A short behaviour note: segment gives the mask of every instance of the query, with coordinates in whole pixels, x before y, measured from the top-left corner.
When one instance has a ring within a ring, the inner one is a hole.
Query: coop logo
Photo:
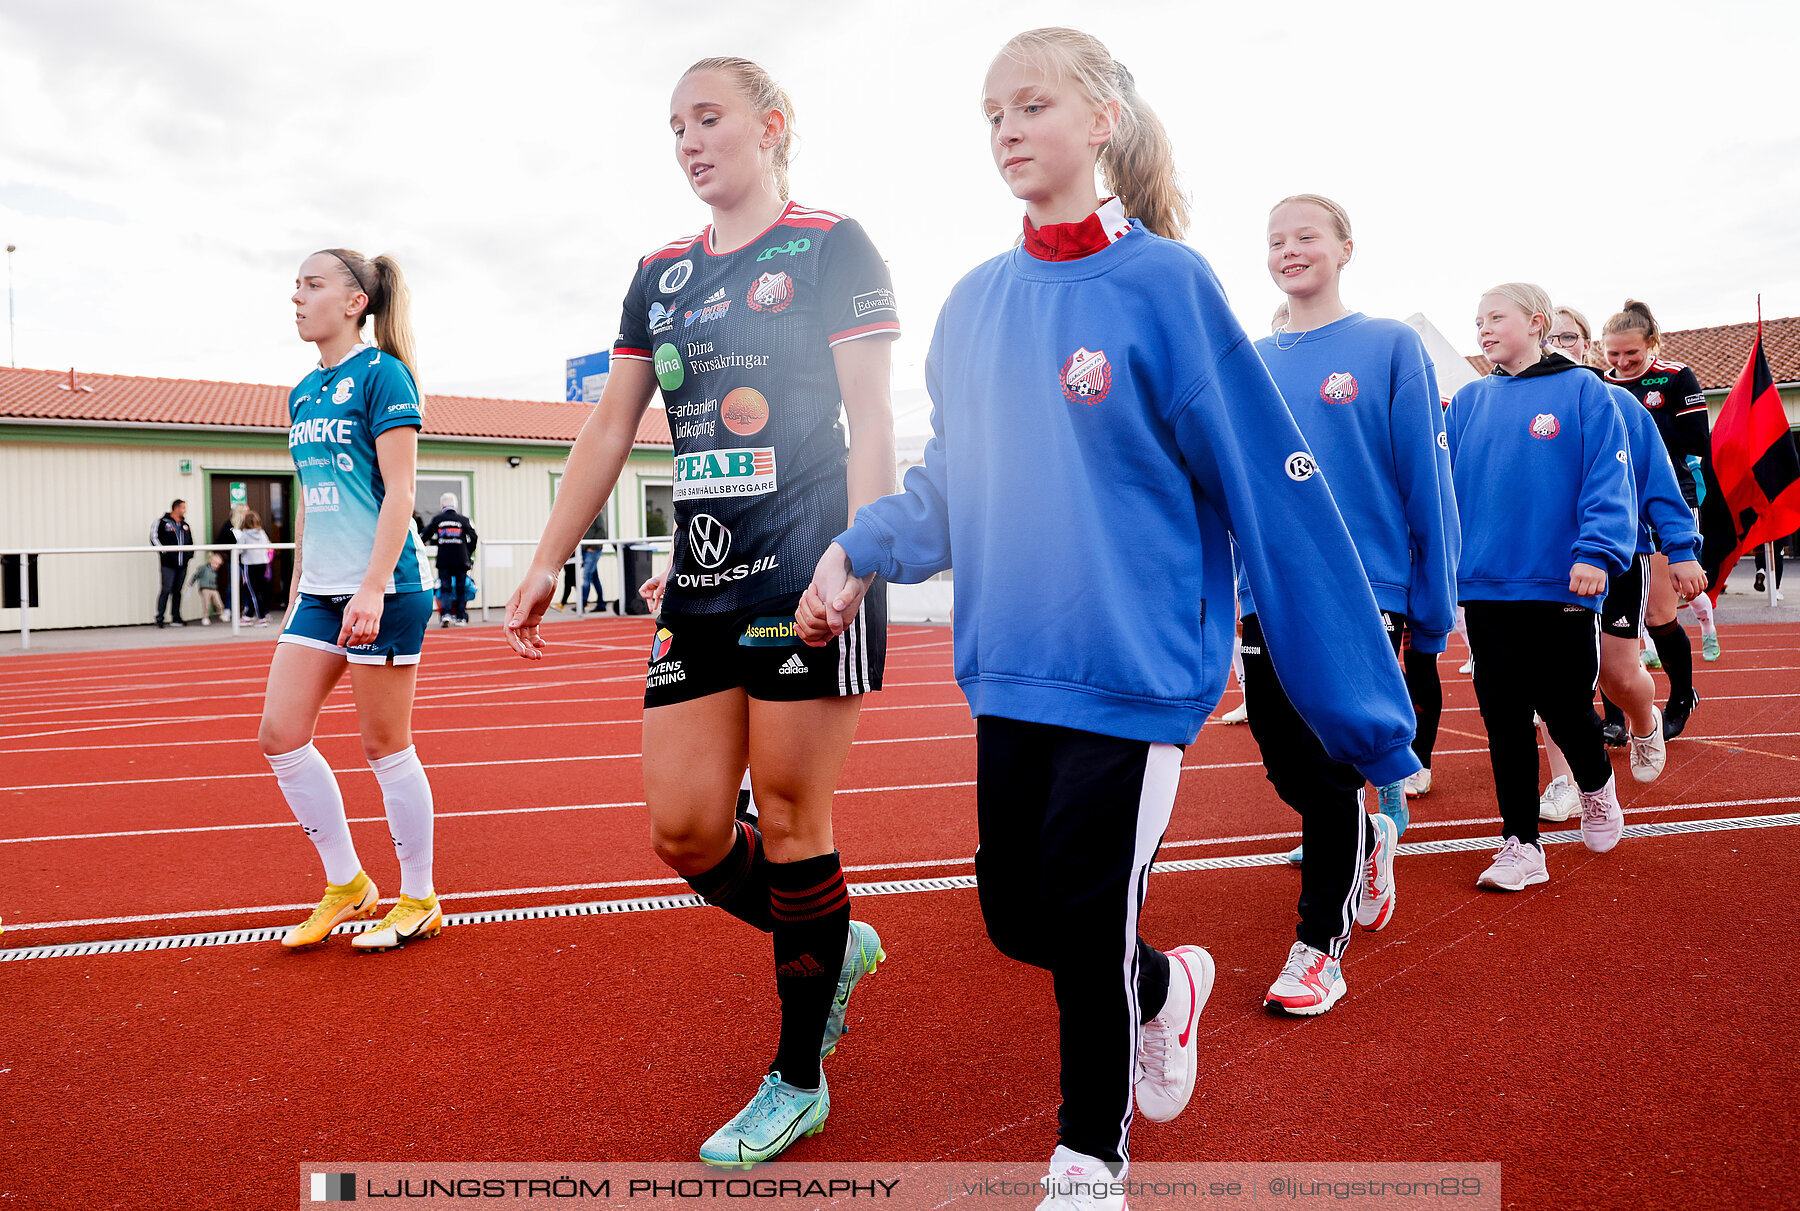
[[[723,563],[729,553],[732,537],[730,529],[709,514],[700,513],[693,516],[688,524],[689,548],[698,564],[705,569],[717,568]]]
[[[779,255],[795,256],[810,250],[812,246],[809,239],[803,237],[789,242],[784,245],[767,248],[761,251],[755,260],[759,262],[765,261]]]
[[[1080,346],[1065,363],[1062,372],[1062,389],[1068,401],[1093,405],[1102,402],[1109,393],[1112,375],[1111,367],[1103,350],[1089,351]]]
[[[329,482],[306,487],[306,508],[309,513],[326,512],[334,512],[340,510],[340,502],[338,489],[336,483]]]
[[[653,335],[661,334],[672,330],[674,323],[674,317],[661,301],[651,303],[647,316],[649,328],[649,332]]]
[[[794,295],[794,283],[786,272],[762,273],[751,286],[747,298],[748,305],[759,312],[778,313],[789,307]]]
[[[673,637],[672,632],[665,628],[659,628],[654,635],[650,658],[650,662],[654,664],[663,660],[670,649]]]
[[[659,293],[670,294],[678,292],[689,280],[693,270],[693,261],[684,259],[665,270],[658,280]]]
[[[713,498],[761,495],[777,491],[778,485],[777,466],[774,448],[753,448],[736,450],[721,450],[681,455],[676,458],[673,497],[676,501]]]
[[[1347,404],[1352,402],[1359,396],[1359,384],[1351,372],[1334,372],[1325,379],[1320,388],[1320,396],[1327,404]]]
[[[350,377],[338,381],[332,399],[333,404],[342,405],[348,402],[354,388],[354,381]]]
[[[1667,375],[1663,375],[1655,377],[1646,377],[1641,380],[1644,385],[1649,386],[1663,386],[1668,385],[1671,381],[1671,376]]]
[[[1284,469],[1288,477],[1297,482],[1304,482],[1311,479],[1317,472],[1317,466],[1312,456],[1306,451],[1296,451],[1285,460]]]
[[[336,456],[335,462],[338,469],[347,473],[353,472],[355,466],[354,461],[350,454],[345,452],[339,452]]]
[[[856,295],[852,298],[854,315],[857,319],[876,312],[895,310],[895,300],[893,292],[886,288],[879,288],[872,291]]]
[[[1554,414],[1542,413],[1536,415],[1530,423],[1529,432],[1534,438],[1543,439],[1554,439],[1560,432],[1560,425]]]

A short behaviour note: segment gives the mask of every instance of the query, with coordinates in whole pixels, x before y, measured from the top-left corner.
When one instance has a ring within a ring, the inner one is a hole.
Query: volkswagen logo
[[[689,523],[689,548],[698,564],[703,568],[710,569],[719,567],[728,556],[732,537],[729,529],[712,516],[702,513],[693,516]]]

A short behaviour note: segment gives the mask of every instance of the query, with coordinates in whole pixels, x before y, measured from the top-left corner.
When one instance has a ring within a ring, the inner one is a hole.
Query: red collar
[[[1066,261],[1079,259],[1106,248],[1130,230],[1130,223],[1117,197],[1106,199],[1096,211],[1077,223],[1047,224],[1040,228],[1033,225],[1028,216],[1024,221],[1024,248],[1034,258],[1049,261]]]

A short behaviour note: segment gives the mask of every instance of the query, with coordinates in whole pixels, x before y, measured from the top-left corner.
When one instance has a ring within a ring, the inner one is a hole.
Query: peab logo
[[[678,292],[689,280],[693,271],[693,261],[684,259],[666,269],[658,280],[659,293],[670,294]]]

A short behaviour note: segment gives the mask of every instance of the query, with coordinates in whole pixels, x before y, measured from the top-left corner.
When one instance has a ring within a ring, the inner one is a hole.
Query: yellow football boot
[[[378,903],[378,889],[365,872],[360,871],[350,882],[340,885],[328,883],[321,901],[306,921],[290,929],[282,939],[283,947],[297,948],[315,945],[324,941],[333,929],[342,922],[372,915]]]
[[[422,900],[402,894],[397,904],[376,926],[354,936],[351,943],[357,951],[376,952],[401,947],[410,942],[437,935],[443,927],[443,914],[434,891]]]

